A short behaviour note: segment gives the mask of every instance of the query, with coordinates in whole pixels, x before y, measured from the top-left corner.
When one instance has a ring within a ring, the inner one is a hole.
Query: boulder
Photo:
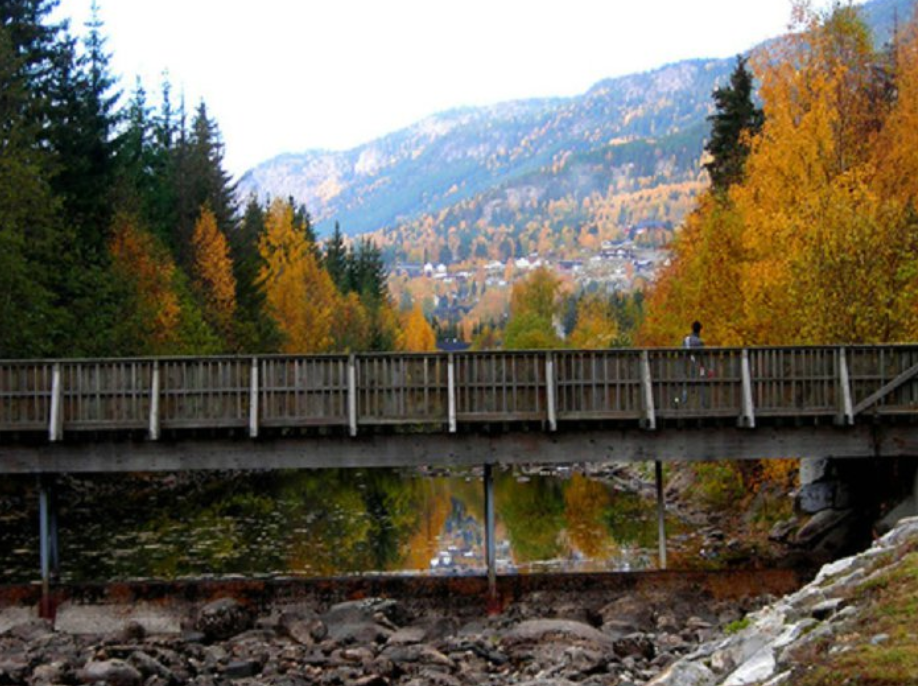
[[[714,673],[702,664],[684,660],[675,663],[647,684],[647,686],[713,686],[716,681]]]
[[[327,625],[348,623],[352,624],[372,621],[383,624],[390,623],[396,627],[404,626],[410,622],[410,615],[404,605],[397,600],[378,598],[367,598],[359,600],[343,602],[332,606],[321,618]]]
[[[615,630],[624,630],[630,627],[630,632],[650,630],[654,625],[653,609],[641,598],[629,595],[620,598],[604,606],[599,612],[603,625],[613,624]]]
[[[143,678],[138,670],[123,660],[117,659],[100,661],[89,661],[80,672],[79,677],[82,682],[93,684],[97,682],[103,682],[111,686],[140,686]]]
[[[723,686],[747,686],[761,683],[770,678],[775,672],[777,666],[773,650],[769,646],[759,651],[737,669],[724,681]]]
[[[585,623],[568,620],[546,619],[536,619],[522,622],[508,630],[503,637],[503,643],[511,644],[559,639],[571,639],[592,644],[609,649],[613,648],[614,642],[611,638],[595,628]]]
[[[233,598],[222,598],[207,604],[199,612],[194,628],[203,633],[206,639],[213,641],[225,640],[250,629],[254,623],[254,618],[247,608]]]
[[[357,644],[368,645],[385,643],[394,632],[390,629],[370,621],[362,621],[364,622],[328,623],[328,638],[337,643],[343,645]]]
[[[279,633],[287,635],[300,644],[310,646],[325,639],[328,634],[327,626],[317,615],[306,613],[285,613],[280,616],[277,626]]]

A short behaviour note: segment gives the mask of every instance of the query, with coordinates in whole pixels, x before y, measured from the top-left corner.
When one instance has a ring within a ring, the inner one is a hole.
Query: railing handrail
[[[359,358],[424,357],[478,355],[498,355],[513,356],[555,353],[600,353],[635,354],[662,352],[680,352],[686,354],[696,354],[708,352],[775,351],[811,351],[847,348],[860,350],[881,349],[904,350],[918,348],[918,341],[874,344],[848,343],[785,345],[736,346],[708,346],[690,349],[679,346],[627,347],[598,349],[582,348],[529,349],[517,350],[477,350],[417,352],[407,351],[373,351],[310,353],[234,353],[203,355],[163,355],[131,356],[31,358],[0,358],[0,365],[19,364],[54,364],[133,362],[232,361],[249,361],[253,359],[346,359],[352,356]]]
[[[854,423],[861,412],[918,413],[918,344],[823,346],[574,349],[486,351],[238,355],[0,360],[0,432],[47,430],[51,441],[60,440],[66,431],[149,428],[150,438],[157,439],[162,429],[247,427],[251,437],[259,436],[259,428],[347,425],[354,436],[362,424],[428,424],[456,432],[457,422],[543,422],[553,432],[560,422],[592,420],[633,421],[653,431],[661,418],[735,418],[740,428],[755,429],[757,417],[826,416],[843,425]]]

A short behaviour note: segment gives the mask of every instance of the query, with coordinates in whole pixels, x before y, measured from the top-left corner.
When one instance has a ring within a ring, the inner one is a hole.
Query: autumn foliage
[[[918,335],[918,234],[914,203],[918,188],[918,53],[914,25],[891,50],[877,54],[855,8],[843,5],[821,16],[800,5],[795,16],[800,30],[758,54],[752,62],[759,80],[765,118],[760,132],[751,137],[743,178],[723,192],[707,194],[687,221],[674,247],[674,258],[651,295],[640,342],[657,345],[676,345],[693,319],[704,320],[707,343],[726,345],[867,343],[912,340]]]

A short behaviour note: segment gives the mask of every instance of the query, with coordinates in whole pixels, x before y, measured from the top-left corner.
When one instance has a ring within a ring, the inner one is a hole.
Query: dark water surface
[[[432,476],[411,470],[345,470],[73,476],[59,477],[56,483],[60,522],[61,581],[76,582],[150,578],[168,579],[215,576],[322,576],[369,573],[463,574],[484,572],[484,498],[481,474],[473,471]],[[525,475],[518,472],[498,471],[495,476],[496,536],[499,572],[639,570],[656,567],[656,519],[654,499],[617,489],[607,483],[575,473]],[[5,583],[34,581],[38,576],[38,491],[35,477],[6,477],[0,485],[0,580]]]

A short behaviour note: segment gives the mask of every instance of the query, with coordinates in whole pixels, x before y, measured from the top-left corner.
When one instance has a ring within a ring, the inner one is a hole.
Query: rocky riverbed
[[[412,685],[527,684],[531,686],[601,685],[740,686],[834,682],[806,681],[821,664],[834,675],[834,658],[860,655],[859,646],[868,646],[867,658],[886,646],[893,650],[904,680],[865,683],[918,684],[918,664],[901,657],[903,648],[915,651],[918,641],[914,627],[875,623],[868,612],[869,592],[896,583],[909,613],[918,589],[918,518],[904,520],[866,552],[825,566],[813,582],[782,598],[735,592],[733,577],[714,583],[652,584],[610,591],[581,593],[576,589],[532,592],[505,605],[500,613],[489,615],[476,603],[451,602],[447,608],[409,595],[348,600],[312,598],[260,606],[243,598],[222,597],[203,603],[184,603],[166,613],[160,605],[128,602],[109,605],[63,604],[54,622],[35,618],[29,606],[11,606],[0,612],[0,684],[99,684],[111,686],[144,686],[284,684]]]
[[[536,592],[506,606],[499,614],[490,615],[473,606],[444,609],[415,599],[369,598],[327,604],[306,602],[280,604],[265,612],[253,611],[249,604],[225,597],[198,606],[183,616],[122,606],[61,606],[55,623],[30,617],[27,608],[10,608],[0,615],[0,684],[107,684],[111,686],[177,686],[181,684],[279,684],[432,685],[513,684],[644,684],[769,598],[720,598],[698,584],[687,584],[678,593],[664,587],[612,593]]]

